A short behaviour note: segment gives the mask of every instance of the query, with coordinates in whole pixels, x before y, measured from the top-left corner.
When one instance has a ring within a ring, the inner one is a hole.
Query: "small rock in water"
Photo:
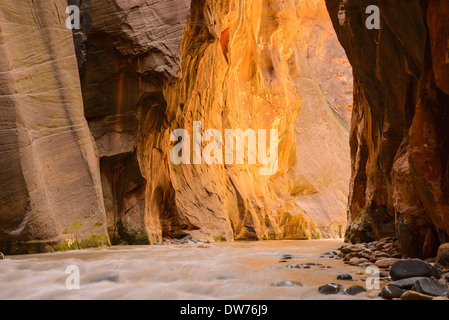
[[[406,291],[401,297],[400,299],[403,300],[432,300],[433,297],[418,292],[412,291]]]
[[[281,259],[282,260],[289,260],[293,259],[293,256],[292,255],[286,254],[287,255],[283,255]]]
[[[343,286],[340,284],[330,283],[319,287],[318,289],[318,293],[327,295],[332,294],[337,294],[343,290]]]
[[[105,274],[97,276],[93,278],[88,282],[92,283],[96,283],[105,281],[110,282],[118,283],[119,281],[119,277],[117,274],[111,273],[107,273],[109,274]]]
[[[201,244],[196,247],[198,248],[209,248],[209,246],[204,244]]]
[[[371,277],[375,278],[379,277],[377,278],[385,278],[389,277],[389,274],[381,272],[377,273],[376,273],[371,276]]]
[[[415,277],[431,277],[431,268],[430,264],[421,260],[417,259],[407,259],[405,260],[398,260],[391,266],[391,270],[390,275],[393,280],[397,280]]]
[[[387,285],[387,286],[383,288],[381,292],[381,296],[382,298],[390,300],[396,298],[400,298],[404,292],[405,291],[396,286],[391,286]]]
[[[279,281],[275,283],[274,286],[281,287],[295,287],[299,286],[301,287],[303,286],[302,283],[291,281]]]
[[[337,278],[337,280],[348,280],[348,281],[353,279],[351,275],[349,274],[340,274]]]
[[[361,293],[367,292],[367,291],[364,287],[356,285],[346,289],[344,291],[345,294],[348,295],[354,296]]]
[[[317,263],[309,262],[304,265],[311,266],[320,266],[323,264]]]
[[[448,290],[448,287],[446,283],[441,281],[434,280],[427,278],[424,278],[417,280],[414,284],[411,290],[424,294],[432,296],[442,296],[446,294]]]

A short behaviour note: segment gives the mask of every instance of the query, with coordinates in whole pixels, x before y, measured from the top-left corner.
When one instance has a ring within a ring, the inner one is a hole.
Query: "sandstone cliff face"
[[[87,63],[82,79],[86,115],[100,152],[104,194],[110,233],[116,242],[136,243],[148,237],[151,242],[160,242],[165,237],[181,237],[187,234],[212,240],[303,238],[321,236],[337,236],[344,227],[349,176],[348,130],[338,113],[345,115],[348,99],[336,91],[324,91],[334,79],[313,72],[313,66],[319,64],[309,50],[319,50],[332,53],[328,59],[322,53],[321,64],[333,68],[333,58],[345,60],[322,1],[191,1],[138,2],[104,0],[93,3],[90,12],[92,25],[87,44]],[[224,134],[224,129],[279,129],[279,154],[278,171],[272,176],[260,176],[258,165],[174,165],[170,160],[170,151],[174,144],[170,139],[171,132],[179,127],[192,133],[193,121],[201,121],[202,129],[219,129]],[[351,89],[349,63],[343,61],[337,68],[342,71],[339,86],[344,82],[346,95]],[[332,104],[337,112],[332,111],[327,101],[329,97],[340,102]],[[307,15],[317,18],[315,24],[306,19]],[[322,26],[327,28],[323,35],[316,30]]]
[[[322,0],[182,1],[106,0],[30,1],[20,4],[10,1],[0,3],[0,26],[1,112],[0,166],[0,250],[8,253],[46,251],[109,244],[108,233],[113,244],[160,243],[164,237],[180,237],[190,234],[197,238],[217,240],[297,239],[341,235],[344,228],[349,177],[349,158],[347,117],[351,107],[351,70],[333,31]],[[218,129],[224,134],[224,129],[265,129],[270,141],[270,128],[279,130],[278,160],[270,165],[275,169],[271,175],[261,175],[262,164],[248,164],[176,165],[170,161],[170,152],[175,143],[169,137],[176,128],[192,131],[193,121],[200,121],[203,130]],[[81,30],[68,31],[65,26],[67,4],[79,6],[82,14]]]
[[[449,241],[449,164],[448,160],[449,150],[449,92],[448,88],[449,70],[448,48],[449,28],[447,2],[442,0],[414,1],[384,1],[326,0],[327,6],[339,39],[346,51],[354,70],[355,92],[354,112],[351,133],[352,174],[349,209],[349,218],[351,225],[346,236],[353,241],[366,241],[395,234],[399,237],[403,256],[424,258],[435,256],[438,244]],[[368,30],[365,26],[365,8],[369,5],[378,5],[381,12],[381,30]]]
[[[67,5],[64,0],[33,0],[15,1],[4,0],[0,5],[0,219],[0,251],[8,253],[27,253],[51,250],[95,246],[109,243],[105,225],[105,213],[99,171],[94,143],[83,114],[81,90],[71,31],[66,28],[64,12]]]

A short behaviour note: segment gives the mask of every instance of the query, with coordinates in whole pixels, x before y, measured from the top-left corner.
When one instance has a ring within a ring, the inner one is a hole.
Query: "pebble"
[[[344,294],[354,296],[361,293],[366,293],[367,291],[364,287],[356,285],[357,286],[353,286],[344,290]]]
[[[405,291],[396,286],[390,286],[388,285],[384,287],[381,292],[381,297],[385,299],[391,300],[396,298],[400,298],[404,292]]]
[[[446,294],[448,290],[448,287],[446,283],[441,281],[434,280],[427,278],[424,278],[417,280],[414,284],[411,290],[424,294],[431,296],[442,296]]]
[[[343,289],[343,286],[340,284],[330,283],[319,287],[318,289],[318,293],[327,295],[332,294],[336,294],[340,293]]]
[[[390,275],[393,280],[397,280],[415,277],[431,277],[431,268],[430,264],[421,260],[417,259],[405,259],[403,260],[398,260],[391,266],[391,270]]]
[[[275,283],[274,282],[274,286],[281,287],[302,287],[303,285],[303,284],[299,282],[289,281],[279,281]]]
[[[337,280],[349,280],[347,281],[353,280],[352,276],[349,274],[340,274],[337,278]]]

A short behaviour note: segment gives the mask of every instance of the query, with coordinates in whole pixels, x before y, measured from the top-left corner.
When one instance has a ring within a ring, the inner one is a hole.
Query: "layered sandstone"
[[[163,1],[156,3],[145,1],[102,0],[92,3],[90,14],[92,25],[87,44],[87,63],[82,78],[86,115],[100,151],[104,194],[110,232],[116,241],[134,243],[146,233],[151,242],[159,242],[165,237],[181,237],[187,234],[212,240],[303,238],[338,235],[344,227],[349,176],[348,129],[344,126],[348,103],[347,95],[351,90],[350,67],[332,29],[323,1],[205,1]],[[203,129],[229,129],[278,129],[280,141],[278,171],[270,177],[259,175],[260,165],[174,165],[170,160],[170,151],[174,144],[170,139],[171,131],[180,128],[192,131],[193,121],[201,121]],[[325,66],[342,75],[336,83],[333,77],[323,77]],[[344,94],[337,90],[325,90],[336,85],[344,86]],[[322,71],[313,72],[316,65],[322,65]]]
[[[106,230],[105,215],[99,170],[94,143],[83,113],[83,105],[77,65],[71,31],[66,28],[64,15],[67,4],[62,0],[3,0],[0,5],[0,214],[0,251],[8,253],[25,253],[95,246],[109,243]]]
[[[2,251],[13,252],[64,249],[107,244],[106,226],[113,244],[137,244],[161,242],[164,237],[177,238],[189,234],[197,238],[216,240],[296,239],[339,236],[344,228],[349,177],[348,114],[351,108],[351,70],[333,31],[322,0],[282,1],[278,0],[222,1],[69,0],[68,4],[79,6],[82,14],[81,29],[71,32],[65,28],[65,0],[27,1],[23,4],[7,1],[0,4],[0,41],[2,75],[0,99],[5,110],[1,115],[2,137],[0,216]],[[278,161],[270,164],[275,170],[269,175],[261,175],[262,164],[193,164],[176,165],[170,161],[170,152],[174,144],[169,137],[175,129],[182,128],[192,132],[193,121],[200,121],[203,129],[236,129],[266,129],[270,140],[270,128],[279,130]]]
[[[449,37],[448,6],[445,0],[410,1],[326,0],[327,6],[339,39],[343,46],[354,69],[355,93],[354,111],[351,133],[352,174],[349,209],[350,227],[346,236],[353,241],[368,241],[388,235],[398,235],[404,256],[425,258],[435,256],[439,244],[449,241],[449,113],[449,93],[448,82],[449,76],[448,41]],[[367,17],[365,10],[368,5],[378,5],[381,11],[380,30],[368,30],[365,25]]]

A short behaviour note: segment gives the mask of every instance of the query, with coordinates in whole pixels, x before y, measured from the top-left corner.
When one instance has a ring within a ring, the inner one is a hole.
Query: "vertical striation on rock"
[[[28,253],[103,245],[109,243],[105,225],[105,215],[98,164],[94,142],[83,114],[83,105],[77,65],[71,31],[66,28],[64,12],[68,4],[62,0],[25,0],[21,1],[5,0],[0,5],[0,221],[0,251],[8,253]]]
[[[350,67],[332,29],[323,1],[163,1],[155,3],[150,1],[100,0],[92,4],[90,12],[92,24],[87,43],[87,60],[82,82],[86,116],[99,149],[109,231],[114,243],[140,243],[147,235],[150,242],[161,242],[164,237],[181,237],[187,234],[212,240],[304,238],[341,235],[345,222],[349,168],[348,130],[344,121],[350,100],[347,96],[351,90]],[[170,162],[170,132],[179,128],[192,132],[193,121],[200,121],[203,129],[219,129],[224,134],[224,129],[280,129],[279,171],[271,177],[260,176],[258,165],[175,165]],[[339,75],[338,80],[325,76],[325,66]],[[329,88],[336,85],[344,87],[344,93]],[[317,65],[322,65],[321,71],[312,72]],[[320,59],[312,60],[319,55],[309,50],[321,52]],[[322,34],[318,31],[323,25],[327,29]]]
[[[350,193],[348,238],[352,241],[368,241],[391,235],[398,235],[404,256],[424,258],[435,256],[439,243],[448,242],[449,226],[449,129],[449,92],[448,88],[449,70],[448,48],[449,26],[447,20],[448,6],[445,0],[410,1],[370,0],[325,0],[339,39],[345,49],[354,71],[355,95],[351,134],[352,175]],[[368,30],[364,24],[368,16],[364,11],[368,5],[377,5],[380,9],[380,30]]]

